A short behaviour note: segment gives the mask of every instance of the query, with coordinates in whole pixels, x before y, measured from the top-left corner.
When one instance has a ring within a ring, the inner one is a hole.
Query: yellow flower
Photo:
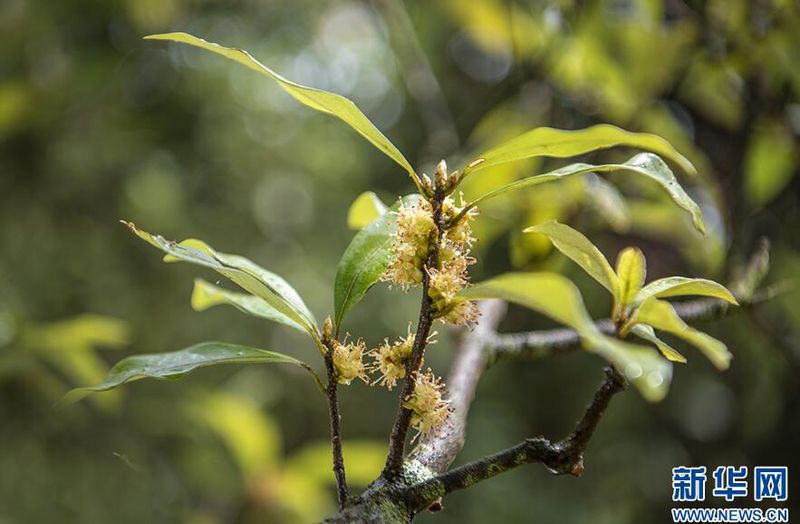
[[[383,344],[374,350],[373,357],[375,361],[371,371],[376,371],[380,373],[380,378],[375,382],[392,390],[396,384],[398,380],[404,378],[406,374],[406,363],[411,355],[412,349],[414,343],[415,335],[409,331],[408,336],[397,340],[393,344],[389,344],[388,339],[385,339]]]
[[[421,373],[417,375],[414,392],[404,403],[404,407],[412,411],[411,424],[421,434],[427,434],[437,430],[442,427],[450,411],[449,402],[443,399],[444,385],[443,381],[435,376],[429,368],[425,373]]]
[[[467,250],[473,245],[475,239],[472,235],[471,223],[478,214],[477,208],[473,207],[463,215],[456,224],[452,224],[445,232],[445,238],[454,243],[457,247]],[[464,208],[465,204],[463,194],[460,197],[460,206],[456,206],[454,201],[451,197],[447,197],[443,203],[443,211],[445,219],[448,223],[458,215]]]
[[[429,251],[430,237],[435,228],[431,204],[424,200],[420,200],[410,205],[402,203],[397,213],[397,226],[392,247],[393,259],[382,279],[398,285],[405,291],[410,286],[420,284],[424,278],[422,270]]]
[[[365,366],[363,362],[363,356],[366,349],[365,343],[361,338],[354,342],[343,344],[337,341],[333,341],[333,354],[332,356],[336,380],[340,384],[349,385],[353,379],[357,378],[362,380],[368,382]]]

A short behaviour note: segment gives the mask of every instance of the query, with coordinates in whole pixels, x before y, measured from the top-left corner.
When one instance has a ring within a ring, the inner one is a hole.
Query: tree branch
[[[406,503],[411,511],[420,511],[441,497],[451,492],[469,487],[477,483],[522,465],[533,463],[543,463],[553,474],[569,474],[580,476],[583,472],[583,455],[589,442],[613,396],[625,388],[624,378],[610,366],[605,369],[606,376],[574,430],[568,437],[554,444],[542,437],[528,439],[512,447],[481,459],[464,465],[407,489],[404,494]]]
[[[427,344],[434,313],[432,306],[432,300],[428,293],[430,281],[429,269],[437,267],[438,263],[439,239],[443,231],[443,220],[442,205],[444,198],[444,189],[442,184],[437,180],[435,193],[431,199],[431,204],[433,208],[433,219],[435,226],[431,234],[430,247],[423,274],[422,298],[418,323],[411,355],[406,365],[406,375],[404,379],[403,389],[399,397],[398,411],[391,432],[389,444],[389,451],[381,477],[390,479],[396,477],[402,469],[407,435],[411,419],[412,411],[404,406],[405,402],[413,395],[416,384],[416,378],[423,361],[424,351]]]
[[[337,487],[337,493],[339,508],[341,510],[345,507],[348,497],[348,492],[342,448],[342,444],[340,423],[341,419],[339,411],[337,385],[333,360],[333,347],[329,340],[325,340],[324,343],[327,350],[324,356],[327,375],[327,380],[326,393],[328,401],[332,454],[333,469]]]
[[[510,359],[537,359],[568,352],[580,347],[580,338],[574,330],[567,328],[557,328],[555,329],[496,335],[487,342],[488,355],[487,364],[491,365],[499,360]],[[710,298],[705,298],[672,304],[675,310],[682,319],[687,322],[707,321],[724,317],[728,312],[730,304],[722,300]],[[772,292],[766,290],[747,298],[738,297],[741,308],[758,305],[773,296]],[[604,333],[614,335],[614,327],[610,319],[596,320],[597,327]]]
[[[467,417],[479,379],[485,367],[486,354],[485,350],[486,342],[496,335],[495,330],[507,308],[506,303],[499,300],[490,300],[477,303],[480,313],[479,321],[472,332],[466,333],[460,343],[446,382],[452,410],[442,428],[437,433],[424,436],[410,458],[417,460],[435,473],[442,473],[446,471],[464,445]]]

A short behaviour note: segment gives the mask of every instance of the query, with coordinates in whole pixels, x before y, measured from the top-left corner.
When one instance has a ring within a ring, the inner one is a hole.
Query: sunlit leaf
[[[647,324],[658,330],[665,331],[679,337],[696,346],[719,369],[728,369],[732,356],[724,343],[687,325],[679,316],[670,303],[651,297],[643,302],[634,315],[634,322]]]
[[[508,273],[465,289],[459,294],[458,299],[485,299],[498,298],[530,308],[574,329],[579,335],[585,348],[602,356],[636,386],[648,401],[659,401],[666,395],[671,379],[671,365],[650,348],[622,341],[602,334],[594,323],[586,310],[578,289],[566,277],[553,273]]]
[[[728,289],[716,282],[709,280],[698,278],[689,278],[676,276],[656,280],[648,284],[638,292],[634,300],[635,302],[640,303],[651,297],[661,298],[675,296],[705,296],[719,298],[737,306],[738,302]]]
[[[618,286],[618,279],[613,269],[605,257],[591,241],[578,231],[568,226],[555,221],[549,221],[542,224],[525,228],[524,233],[540,233],[548,237],[556,248],[580,266],[591,276],[613,294],[615,294]]]
[[[764,205],[774,198],[791,180],[796,170],[799,155],[795,140],[790,130],[780,122],[767,122],[757,126],[746,152],[744,168],[745,172],[745,188],[744,195],[750,202],[756,205]]]
[[[360,194],[351,205],[348,212],[347,223],[349,228],[357,230],[361,229],[386,212],[388,208],[377,196],[374,192],[368,191]]]
[[[243,293],[233,292],[214,285],[202,279],[195,279],[191,300],[192,307],[197,311],[203,311],[214,306],[224,304],[232,305],[242,312],[286,325],[305,332],[305,328],[281,312],[259,297]]]
[[[645,259],[642,253],[638,248],[632,247],[628,247],[619,253],[616,266],[616,272],[619,280],[619,289],[617,298],[622,305],[626,305],[631,303],[636,295],[640,290],[645,280],[646,272],[646,264]]]
[[[283,354],[240,345],[217,342],[204,342],[182,350],[167,353],[136,355],[125,358],[112,367],[103,383],[97,385],[75,389],[68,394],[67,401],[78,400],[89,393],[110,390],[129,382],[145,378],[164,379],[178,379],[196,369],[224,364],[263,364],[282,363],[300,366],[313,374],[318,384],[320,380],[307,364],[297,359]]]
[[[225,276],[242,288],[252,294],[263,299],[272,307],[293,321],[303,326],[314,337],[318,331],[314,317],[297,293],[283,278],[262,268],[244,257],[217,252],[201,241],[194,239],[188,239],[179,243],[167,240],[158,235],[153,235],[140,229],[134,223],[124,222],[137,236],[168,254],[163,259],[168,262],[185,261],[210,268]]]
[[[620,146],[636,148],[650,151],[673,161],[689,174],[695,174],[696,170],[689,160],[682,155],[662,137],[647,133],[633,133],[608,124],[602,124],[580,130],[570,131],[543,127],[531,130],[480,155],[464,169],[464,173],[475,172],[479,170],[504,163],[537,156],[564,158],[575,156],[597,150]]]
[[[402,154],[374,125],[358,108],[352,101],[340,95],[301,85],[284,78],[252,57],[249,53],[241,49],[225,47],[182,32],[148,35],[145,39],[172,41],[190,45],[210,51],[237,62],[275,81],[291,96],[308,107],[341,119],[409,173],[417,186],[419,186],[419,180],[413,168]]]
[[[365,440],[344,440],[342,444],[343,452],[347,466],[347,479],[349,484],[366,487],[379,476],[384,464],[387,451],[387,446],[385,442]],[[309,444],[301,449],[286,461],[286,470],[301,473],[305,476],[326,484],[335,481],[331,471],[331,442],[326,440]]]
[[[222,391],[212,391],[204,394],[198,398],[191,398],[185,405],[185,411],[192,420],[209,428],[223,441],[235,459],[245,478],[249,478],[263,471],[264,467],[276,467],[281,457],[281,437],[276,423],[254,402],[246,397]]]
[[[334,287],[334,314],[337,331],[347,312],[363,298],[366,293],[382,276],[391,262],[391,248],[396,227],[396,215],[390,211],[380,216],[356,234],[339,261]],[[403,198],[403,202],[408,205],[421,198],[417,193]],[[399,202],[392,206],[392,210],[399,208]]]
[[[644,324],[635,324],[631,330],[631,332],[640,338],[649,342],[655,345],[664,357],[673,362],[686,363],[686,358],[669,345],[657,337],[652,327]]]
[[[657,182],[669,195],[676,204],[690,214],[695,228],[701,232],[705,232],[705,227],[701,210],[681,186],[672,172],[663,160],[657,156],[649,153],[641,153],[621,164],[605,164],[595,165],[580,163],[569,165],[544,174],[531,176],[500,187],[474,200],[471,204],[475,205],[508,192],[560,179],[568,176],[608,172],[625,171],[645,176]]]

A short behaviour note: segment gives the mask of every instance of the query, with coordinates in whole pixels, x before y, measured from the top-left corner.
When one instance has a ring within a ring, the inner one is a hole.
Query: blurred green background
[[[181,30],[227,45],[243,47],[288,78],[350,96],[423,172],[445,157],[453,169],[468,154],[540,124],[573,129],[603,121],[665,136],[694,161],[702,174],[681,180],[702,205],[711,233],[701,239],[653,186],[626,178],[570,180],[492,202],[479,219],[478,279],[513,268],[562,270],[579,284],[592,314],[608,315],[606,292],[536,238],[521,238],[521,228],[553,217],[570,222],[596,241],[609,258],[626,245],[639,245],[647,257],[649,278],[678,274],[729,280],[765,235],[772,241],[772,284],[800,275],[800,152],[800,11],[793,0],[435,1],[201,0],[4,0],[0,4],[0,357],[0,523],[158,523],[309,522],[333,510],[325,404],[306,375],[291,368],[228,367],[198,372],[178,383],[143,382],[69,406],[53,406],[70,387],[98,382],[109,365],[128,354],[172,351],[208,339],[262,346],[321,364],[306,338],[223,307],[195,314],[188,304],[196,267],[162,264],[159,254],[120,226],[121,217],[173,239],[200,237],[222,251],[244,254],[291,281],[320,319],[331,310],[335,265],[353,233],[346,226],[347,207],[360,192],[374,189],[386,202],[413,189],[405,173],[341,123],[307,110],[262,77],[227,61],[187,47],[140,40],[147,33]],[[800,300],[792,290],[762,306],[708,326],[736,354],[731,370],[721,374],[691,349],[688,364],[677,368],[671,394],[659,405],[648,405],[632,390],[615,401],[589,449],[583,479],[552,477],[541,467],[522,468],[446,499],[444,513],[420,515],[419,522],[668,522],[673,465],[788,465],[792,477],[800,469]],[[539,433],[557,439],[569,430],[601,377],[601,360],[584,353],[534,362],[498,363],[483,378],[470,418],[462,463]],[[358,383],[341,391],[350,481],[363,485],[379,470],[396,403],[394,395]],[[380,285],[353,311],[346,328],[372,345],[405,332],[419,302],[416,293],[405,296]],[[488,171],[464,190],[473,195],[514,178],[564,163],[531,161]],[[451,333],[439,327],[439,342],[429,353],[429,364],[444,375],[454,346]],[[553,326],[538,316],[513,307],[501,330],[516,331]],[[800,512],[794,476],[787,505]]]

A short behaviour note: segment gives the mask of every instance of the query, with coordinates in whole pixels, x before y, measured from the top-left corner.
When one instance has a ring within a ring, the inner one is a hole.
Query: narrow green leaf
[[[716,282],[707,279],[680,277],[668,277],[663,279],[655,280],[647,285],[638,292],[635,298],[635,302],[640,303],[651,297],[661,298],[673,296],[705,296],[719,298],[737,306],[738,304],[737,300],[728,289]]]
[[[652,343],[657,347],[664,357],[673,362],[686,363],[686,358],[676,350],[666,343],[657,337],[652,327],[644,324],[635,324],[631,330],[632,333],[642,339]]]
[[[630,147],[650,151],[673,161],[689,174],[696,175],[696,170],[689,160],[678,152],[668,141],[654,134],[630,132],[609,124],[602,124],[579,130],[562,130],[546,127],[533,129],[486,152],[470,162],[463,172],[467,173],[509,162],[540,156],[563,158],[575,156],[593,151],[620,146]]]
[[[348,212],[347,223],[349,228],[356,230],[360,230],[374,220],[385,213],[388,208],[377,196],[374,192],[368,191],[360,194],[351,205]]]
[[[261,298],[248,294],[233,292],[214,285],[202,279],[195,279],[191,300],[192,307],[197,311],[203,311],[214,306],[224,304],[232,305],[241,311],[250,315],[263,318],[280,323],[304,332],[305,328],[272,306]]]
[[[197,47],[218,54],[243,65],[275,81],[290,95],[303,104],[320,112],[334,116],[342,120],[365,138],[377,148],[407,171],[416,185],[420,187],[419,179],[411,165],[398,149],[391,143],[357,107],[352,101],[340,95],[301,85],[284,78],[252,57],[248,52],[241,49],[225,47],[182,32],[148,35],[144,39],[172,41]]]
[[[578,231],[568,226],[555,221],[549,221],[542,224],[525,228],[524,233],[540,233],[548,237],[556,248],[576,263],[615,296],[618,285],[618,279],[613,269],[605,257],[591,241]]]
[[[706,232],[701,210],[681,186],[673,173],[662,159],[652,153],[641,153],[621,164],[604,164],[596,165],[581,163],[572,164],[547,173],[524,178],[498,188],[474,200],[470,205],[470,208],[484,201],[501,195],[507,192],[557,180],[568,176],[621,171],[625,171],[645,176],[659,183],[675,203],[691,215],[695,228],[702,233]]]
[[[640,291],[645,280],[646,272],[646,262],[642,253],[638,248],[632,247],[628,247],[619,253],[616,265],[616,271],[619,281],[619,289],[617,298],[621,305],[625,306],[633,302],[635,296]]]
[[[263,299],[272,307],[293,321],[303,326],[313,337],[317,336],[318,331],[315,319],[295,290],[281,277],[262,268],[244,257],[219,253],[203,242],[195,239],[187,239],[180,243],[169,241],[158,235],[154,235],[141,230],[134,223],[124,222],[135,235],[167,253],[163,260],[169,262],[184,261],[210,268],[225,276],[242,288],[252,294]]]
[[[65,401],[76,401],[90,393],[110,390],[129,382],[145,378],[166,379],[178,379],[192,371],[199,368],[225,364],[257,364],[282,363],[300,366],[313,374],[319,385],[319,379],[310,367],[304,362],[283,354],[245,346],[216,342],[204,342],[179,351],[157,354],[137,355],[125,358],[112,367],[103,383],[93,386],[74,389],[66,397]]]
[[[382,276],[391,262],[391,248],[396,227],[396,214],[389,211],[374,220],[355,235],[339,262],[334,287],[335,325],[338,330],[347,312],[362,299],[365,294]],[[404,204],[409,205],[421,198],[417,193],[403,197]],[[391,209],[396,210],[399,206],[399,200]]]
[[[650,348],[618,340],[601,333],[594,323],[586,310],[579,292],[572,282],[560,275],[553,273],[508,273],[465,289],[459,294],[458,299],[488,299],[497,298],[528,307],[576,330],[586,349],[599,354],[609,361],[635,385],[646,399],[653,402],[661,400],[667,392],[671,378],[671,365]]]
[[[723,370],[728,368],[732,357],[725,344],[705,333],[696,330],[686,324],[678,315],[670,303],[651,297],[643,302],[634,315],[634,322],[647,324],[659,330],[667,332],[679,337],[696,346],[718,369]]]

